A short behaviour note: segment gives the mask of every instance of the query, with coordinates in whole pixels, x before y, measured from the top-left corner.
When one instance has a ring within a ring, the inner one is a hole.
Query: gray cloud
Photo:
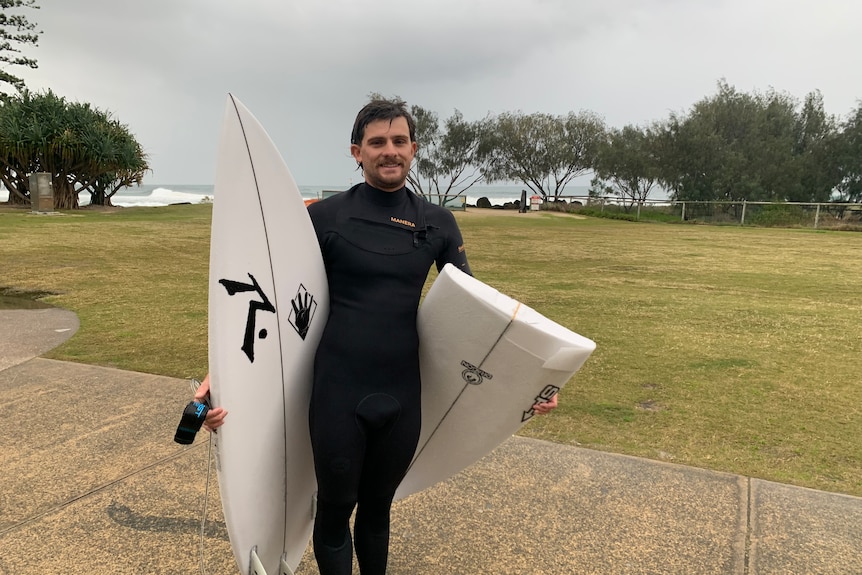
[[[41,10],[29,13],[44,32],[40,46],[27,51],[40,62],[39,70],[21,72],[32,89],[50,88],[61,95],[111,111],[133,131],[150,155],[153,172],[147,183],[209,183],[212,179],[219,125],[227,92],[234,92],[260,119],[283,153],[299,183],[342,186],[358,178],[346,148],[354,114],[371,91],[400,96],[446,117],[457,107],[469,120],[508,110],[558,113],[589,108],[612,124],[645,123],[685,109],[712,92],[722,76],[742,91],[773,87],[801,98],[810,90],[821,89],[829,112],[847,114],[862,94],[862,79],[857,74],[862,54],[856,47],[862,6],[846,0],[723,0],[719,1],[647,0],[440,0],[434,2],[341,0],[246,1],[214,0],[41,0]]]

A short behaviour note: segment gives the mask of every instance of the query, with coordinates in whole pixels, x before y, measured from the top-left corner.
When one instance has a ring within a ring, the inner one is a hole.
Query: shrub
[[[748,206],[749,213],[746,216],[746,223],[757,226],[768,227],[790,227],[802,225],[809,225],[811,218],[807,216],[801,206],[780,204],[781,205],[770,205],[756,206],[760,209],[750,209],[755,206]]]

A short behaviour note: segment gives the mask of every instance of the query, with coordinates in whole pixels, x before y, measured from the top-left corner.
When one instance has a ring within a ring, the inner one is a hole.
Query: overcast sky
[[[26,47],[26,54],[39,60],[38,70],[13,69],[33,90],[50,89],[70,100],[87,102],[110,112],[130,129],[149,155],[151,170],[145,184],[212,184],[215,167],[216,142],[228,91],[233,93],[257,116],[278,146],[299,185],[346,186],[361,179],[349,154],[349,136],[355,114],[372,92],[398,96],[447,118],[457,109],[470,121],[505,111],[560,113],[590,109],[612,126],[644,124],[690,108],[696,101],[713,94],[721,77],[741,91],[766,91],[771,87],[801,99],[810,91],[820,89],[828,112],[846,117],[862,97],[862,1],[852,0],[386,0],[36,0],[42,9],[25,11],[43,33],[38,47]]]

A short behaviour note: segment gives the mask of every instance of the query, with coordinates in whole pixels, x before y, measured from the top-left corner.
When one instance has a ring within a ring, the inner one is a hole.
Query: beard
[[[385,191],[394,191],[404,186],[409,172],[409,168],[403,161],[396,164],[391,163],[371,166],[371,168],[363,167],[366,181],[372,186]]]

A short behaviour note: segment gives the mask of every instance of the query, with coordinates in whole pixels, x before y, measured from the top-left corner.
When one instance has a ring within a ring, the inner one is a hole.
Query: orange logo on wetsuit
[[[415,223],[402,219],[391,216],[389,221],[407,226],[414,228],[416,227]]]

